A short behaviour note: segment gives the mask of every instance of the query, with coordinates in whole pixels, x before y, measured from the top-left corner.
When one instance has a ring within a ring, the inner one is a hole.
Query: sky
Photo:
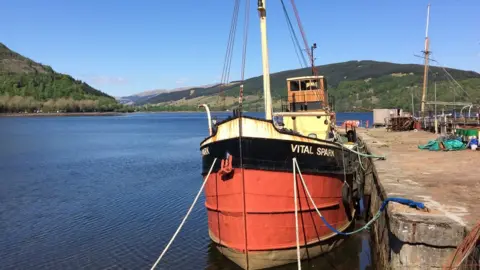
[[[13,50],[38,62],[52,66],[54,70],[71,75],[113,96],[124,96],[151,89],[168,89],[209,84],[220,82],[234,2],[230,0],[121,0],[0,0],[2,9],[0,20],[0,41]],[[401,63],[422,63],[421,59],[413,55],[420,55],[424,45],[427,3],[431,3],[430,35],[432,56],[443,66],[480,72],[480,0],[474,0],[327,0],[295,0],[309,44],[316,42],[319,49],[315,51],[317,65],[354,60],[374,60]],[[267,14],[270,68],[271,72],[300,68],[288,30],[286,21],[279,0],[267,0]],[[256,9],[257,0],[251,0],[248,49],[246,61],[246,77],[260,76],[262,72],[259,21]],[[240,79],[243,24],[243,8],[240,16],[230,80]],[[291,18],[296,22],[289,0],[285,0]]]

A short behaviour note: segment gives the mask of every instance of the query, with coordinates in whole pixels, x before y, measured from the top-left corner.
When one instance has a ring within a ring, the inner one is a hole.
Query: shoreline
[[[127,113],[113,112],[76,112],[74,113],[0,113],[0,118],[5,117],[54,117],[67,116],[71,117],[76,116],[117,116],[122,115]]]
[[[166,113],[168,114],[173,113],[204,113],[204,111],[139,111],[135,112],[83,112],[61,113],[0,113],[0,118],[13,117],[64,117],[87,116],[117,116],[129,114],[134,114],[143,113],[148,114],[153,113],[151,114]],[[232,111],[211,111],[211,113],[232,113]],[[359,113],[357,112],[341,112],[344,113]],[[251,113],[262,113],[258,112],[252,111]]]

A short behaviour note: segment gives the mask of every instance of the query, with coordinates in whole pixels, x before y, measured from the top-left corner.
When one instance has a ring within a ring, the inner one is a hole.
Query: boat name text
[[[304,154],[333,157],[335,155],[333,150],[322,147],[316,147],[315,152],[314,150],[314,146],[302,145],[291,144],[291,149],[293,153]]]

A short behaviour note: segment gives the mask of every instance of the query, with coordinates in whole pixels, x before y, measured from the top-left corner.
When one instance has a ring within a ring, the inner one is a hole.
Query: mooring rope
[[[333,232],[337,234],[346,236],[350,235],[355,234],[369,228],[369,226],[379,218],[381,214],[385,209],[388,203],[392,201],[413,207],[421,209],[426,209],[423,203],[413,201],[408,199],[400,198],[396,198],[394,197],[384,200],[379,210],[370,221],[360,228],[351,232],[343,232],[339,231],[335,228],[326,220],[317,207],[317,206],[311,195],[305,182],[297,161],[296,158],[293,158],[294,167],[297,170],[301,180],[306,193],[323,223]],[[295,170],[293,174],[296,174]]]
[[[373,154],[362,153],[346,147],[343,144],[339,143],[335,143],[344,149],[354,153],[360,156],[370,158],[377,158],[382,160],[386,160],[386,156],[381,156]]]
[[[362,157],[359,155],[358,154],[358,158],[361,169],[365,172],[367,169],[363,166]]]
[[[195,198],[187,213],[183,219],[180,225],[161,254],[154,264],[151,268],[151,270],[154,270],[168,249],[175,239],[177,235],[180,231],[191,212],[198,199],[199,198],[210,175],[217,160],[217,158],[215,158],[211,166],[207,175],[204,180],[202,185]]]
[[[345,161],[345,153],[346,152],[342,151],[342,158],[343,170],[344,178],[344,182],[343,184],[348,186],[350,189],[350,185],[347,182],[346,170]]]
[[[292,160],[293,164],[293,179],[294,199],[295,211],[296,235],[296,239],[297,257],[298,269],[301,269],[301,259],[300,252],[299,233],[298,214],[297,198],[296,169],[295,162],[296,164],[296,160],[295,158]]]
[[[359,162],[361,169],[365,172],[367,169],[363,166],[362,157],[358,154],[357,154]],[[365,148],[365,144],[361,145],[357,144],[356,147],[358,151],[358,153],[360,153],[360,149],[361,149]]]

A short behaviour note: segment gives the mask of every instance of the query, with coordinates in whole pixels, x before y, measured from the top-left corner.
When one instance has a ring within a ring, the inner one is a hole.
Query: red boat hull
[[[230,178],[225,181],[219,173],[212,173],[209,178],[205,187],[206,205],[208,212],[208,221],[210,238],[219,245],[228,248],[230,253],[245,253],[245,248],[250,252],[296,249],[296,235],[293,180],[293,174],[288,172],[281,172],[244,169],[242,174],[242,169],[236,168]],[[351,224],[342,201],[342,193],[343,179],[339,179],[339,176],[304,175],[305,182],[318,208],[329,223],[340,230],[344,230]],[[318,244],[331,238],[335,235],[322,221],[315,210],[302,186],[300,178],[297,176],[300,245],[302,246]],[[245,184],[245,203],[243,199],[243,184]]]
[[[354,171],[352,163],[356,156],[335,143],[313,139],[279,131],[269,122],[243,117],[242,121],[243,135],[240,139],[235,133],[238,122],[236,118],[220,124],[217,132],[201,143],[202,161],[202,174],[205,178],[210,170],[212,170],[205,187],[206,205],[208,216],[209,235],[221,252],[242,267],[252,269],[265,268],[297,261],[294,191],[293,158],[297,161],[309,191],[317,207],[327,221],[339,231],[345,231],[352,222],[353,210],[353,202],[351,198],[341,196],[346,182],[351,188]],[[311,258],[328,251],[342,239],[328,228],[319,217],[305,190],[297,171],[295,182],[298,198],[299,242],[303,259]]]

